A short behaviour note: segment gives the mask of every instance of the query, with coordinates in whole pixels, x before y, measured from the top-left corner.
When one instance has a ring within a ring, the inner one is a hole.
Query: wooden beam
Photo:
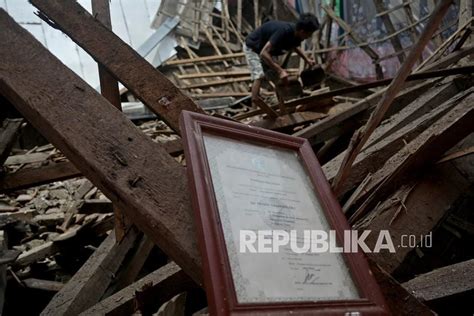
[[[31,264],[41,259],[43,259],[54,254],[59,251],[59,247],[54,243],[52,241],[48,241],[43,244],[33,248],[20,254],[14,264],[16,266],[23,267]]]
[[[0,176],[0,193],[5,192],[28,188],[57,181],[61,181],[81,176],[81,172],[70,162],[60,162],[58,163],[54,163],[43,167],[21,170],[14,173],[7,173]]]
[[[99,64],[98,66],[99,70],[99,78],[100,82],[101,94],[113,105],[118,109],[121,110],[121,105],[120,94],[117,80],[107,70],[103,65]],[[107,29],[112,30],[111,20],[110,13],[109,1],[105,0],[92,0],[92,13],[97,20],[104,25]]]
[[[443,103],[448,102],[451,106],[453,103],[450,99],[452,98],[460,100],[467,94],[466,90],[470,89],[474,84],[474,80],[470,80],[463,76],[458,76],[460,77],[447,78],[436,84],[436,89],[431,89],[421,95],[414,101],[401,109],[388,118],[374,132],[369,139],[365,147],[371,147],[387,138],[392,134],[404,127],[410,124],[417,119],[431,111],[436,111],[436,107],[442,107]]]
[[[369,262],[370,268],[380,287],[388,307],[392,316],[419,315],[427,316],[436,314],[433,312],[425,305],[412,295],[403,287],[388,273],[378,266],[377,263],[372,260],[368,260]]]
[[[437,159],[446,151],[473,131],[472,122],[474,118],[474,107],[472,107],[474,100],[474,95],[471,88],[469,94],[450,111],[387,161],[383,168],[375,173],[363,194],[359,197],[359,201],[364,201],[360,207],[350,218],[351,223],[359,219],[375,206],[376,201],[383,201],[394,189],[402,184],[409,176],[413,176],[415,171],[420,172],[425,167],[429,165]]]
[[[107,70],[103,65],[99,64],[98,66],[100,83],[101,93],[107,100],[119,110],[122,111],[119,88],[117,80]],[[112,31],[109,2],[108,0],[92,0],[92,13],[94,17],[108,29]],[[131,223],[126,218],[122,211],[118,208],[114,207],[115,232],[117,241],[121,241],[127,230],[131,227]]]
[[[381,17],[388,14],[403,8],[406,6],[409,6],[412,2],[413,4],[413,0],[409,0],[411,1],[404,1],[403,3],[393,6],[389,7],[391,8],[381,12],[379,12],[374,16],[378,17]]]
[[[182,110],[204,113],[191,99],[186,96],[162,74],[92,15],[87,12],[78,2],[71,0],[53,0],[49,1],[37,0],[30,0],[31,3],[50,19],[54,21],[55,25],[86,51],[99,63],[125,86],[140,100],[167,123],[170,127],[179,133],[179,116]]]
[[[46,166],[42,166],[37,168],[25,169],[12,173],[0,174],[0,193],[24,189],[57,181],[61,181],[82,176],[82,173],[70,162],[59,162],[57,163],[52,163]],[[182,142],[180,138],[176,140],[170,141],[164,143],[160,143],[163,148],[171,155],[177,155],[183,152]]]
[[[474,289],[474,259],[473,259],[439,268],[428,273],[422,274],[411,280],[402,284],[402,286],[420,300],[425,301],[430,301],[470,291]]]
[[[342,187],[343,183],[350,173],[352,165],[357,155],[369,138],[372,133],[383,119],[385,115],[399,91],[403,88],[404,83],[416,61],[421,55],[426,45],[429,41],[441,22],[443,17],[454,0],[441,0],[434,11],[418,41],[399,70],[396,76],[384,95],[377,107],[372,114],[363,131],[355,133],[340,169],[332,184],[334,192],[337,194]]]
[[[125,256],[133,245],[138,235],[137,230],[131,229],[126,235],[120,243],[116,244],[115,233],[113,232],[105,239],[99,247],[76,273],[53,298],[42,312],[41,315],[77,315],[98,302],[110,283],[115,277],[116,272],[120,266]]]
[[[390,18],[390,14],[382,14],[384,15],[379,15],[383,22],[386,30],[388,34],[392,34],[396,32],[395,28]],[[397,36],[391,38],[390,40],[394,49],[395,52],[403,51],[403,47],[401,43],[400,39],[397,34]],[[381,13],[385,11],[386,11],[386,9],[383,0],[374,0],[373,2],[375,6],[377,13]],[[403,63],[404,59],[404,54],[402,53],[403,54],[398,54],[397,57],[398,58],[400,63]]]
[[[231,97],[245,97],[250,95],[250,92],[236,92],[231,91],[227,92],[212,92],[208,93],[192,94],[191,97],[196,99],[211,98]]]
[[[81,172],[111,200],[127,213],[141,231],[145,232],[162,250],[176,262],[199,284],[201,280],[201,260],[196,242],[194,220],[189,196],[181,193],[188,191],[184,168],[173,159],[163,148],[141,132],[120,112],[112,108],[108,102],[73,72],[66,67],[29,33],[21,27],[2,10],[0,10],[0,43],[0,59],[9,61],[0,67],[0,94],[4,95],[23,115],[44,136],[79,168]]]
[[[359,230],[368,230],[372,232],[366,240],[367,245],[371,250],[376,244],[380,231],[388,231],[396,249],[394,253],[384,251],[367,255],[371,258],[387,272],[392,273],[400,266],[414,249],[401,244],[404,236],[425,236],[431,233],[439,224],[449,210],[459,198],[469,190],[471,184],[453,164],[434,165],[428,169],[421,178],[417,178],[415,183],[402,186],[386,199],[387,202],[380,205],[370,215],[370,221],[364,217],[353,225]]]
[[[278,117],[278,113],[269,106],[264,100],[259,97],[257,97],[257,99],[252,101],[263,111],[263,112],[267,114],[269,118],[274,119]]]
[[[242,31],[242,1],[244,0],[237,0],[237,31],[240,35]]]
[[[145,234],[141,239],[140,243],[122,264],[121,268],[114,281],[109,287],[105,293],[103,297],[107,297],[131,284],[136,280],[148,257],[154,246],[154,244]]]
[[[279,116],[276,118],[271,118],[259,120],[251,123],[248,125],[256,126],[264,128],[273,130],[277,130],[281,129],[288,128],[310,122],[323,118],[327,116],[327,114],[314,112],[296,112],[294,113],[286,114]]]
[[[459,15],[459,25],[464,25],[467,21],[471,20],[474,15],[473,8],[474,10],[473,1],[471,0],[461,0],[460,2]]]
[[[93,184],[89,180],[85,180],[80,186],[73,194],[72,198],[68,198],[65,204],[61,208],[64,214],[65,214],[65,218],[63,222],[58,229],[66,232],[72,221],[75,215],[77,214],[85,196],[89,191],[93,189]],[[116,236],[118,240],[122,240],[123,235]]]
[[[434,52],[419,65],[416,67],[415,72],[421,69],[426,69],[426,66],[435,61],[459,38],[461,38],[465,32],[469,32],[471,27],[472,27],[472,20],[471,20],[467,22],[462,26],[454,33],[447,39],[444,41],[442,45],[437,48]]]
[[[326,14],[325,18],[326,26],[326,30],[324,46],[326,49],[330,49],[331,43],[332,29],[332,25],[333,21],[330,15]],[[337,1],[333,0],[330,0],[328,5],[331,10],[334,10],[335,2]],[[325,60],[327,61],[328,54],[325,55]]]
[[[193,282],[175,263],[171,262],[165,266],[149,274],[138,281],[112,295],[98,303],[82,313],[81,316],[90,315],[133,315],[136,309],[137,292],[141,296],[150,297],[147,304],[157,307],[181,292],[188,290],[196,286]]]
[[[330,17],[333,20],[353,39],[356,44],[359,44],[363,42],[347,23],[339,17],[336,14],[332,9],[326,6],[321,6],[324,10]],[[371,58],[375,65],[375,70],[377,79],[383,79],[383,72],[381,67],[378,61],[380,57],[370,46],[361,46],[361,49]]]
[[[472,147],[464,148],[462,149],[453,153],[448,154],[442,157],[437,163],[438,164],[445,162],[447,162],[453,160],[472,154],[474,154],[474,146],[470,146]]]
[[[304,104],[312,103],[334,97],[361,91],[365,90],[390,84],[394,78],[389,78],[344,88],[337,89],[312,96],[305,97],[285,102],[285,107],[289,108]],[[474,65],[452,68],[421,72],[409,75],[406,79],[406,81],[410,81],[440,77],[443,77],[460,74],[470,74],[474,72]]]
[[[413,11],[411,5],[414,1],[406,1],[408,2],[404,2],[403,10],[405,11],[405,15],[408,24],[413,25],[416,23],[416,20],[420,21],[422,19],[416,19],[413,13]],[[416,43],[419,33],[419,31],[416,26],[414,26],[411,31],[408,32],[411,40],[411,44],[413,45]],[[422,62],[422,58],[420,58],[419,61]]]
[[[250,76],[246,76],[246,77],[233,78],[229,79],[224,79],[216,80],[208,82],[185,85],[183,85],[179,88],[184,89],[188,89],[207,88],[222,85],[231,84],[239,82],[251,81],[251,77]]]
[[[353,125],[357,123],[357,117],[363,119],[367,119],[370,114],[370,112],[377,104],[387,89],[383,89],[365,98],[344,110],[336,115],[332,115],[293,134],[294,136],[303,137],[309,139],[312,144],[320,143],[339,135],[341,131],[345,131],[344,127],[350,125],[356,128],[361,125]],[[431,81],[424,82],[401,92],[395,99],[394,104],[401,108],[412,102],[435,84],[435,80],[429,80]]]
[[[37,152],[35,153],[29,153],[17,155],[9,156],[4,163],[6,165],[10,165],[25,164],[41,162],[45,161],[49,156],[49,154],[47,153]]]
[[[474,46],[469,46],[471,47],[466,47],[454,52],[439,60],[435,62],[429,64],[422,69],[428,71],[432,69],[436,69],[448,67],[448,66],[457,62],[463,58],[472,55],[474,52]]]
[[[181,80],[186,79],[194,79],[212,77],[219,77],[240,76],[246,76],[250,75],[250,71],[248,70],[240,70],[236,71],[231,71],[209,72],[202,72],[178,75],[177,73],[176,78],[177,78]]]
[[[64,286],[64,284],[60,282],[55,281],[38,279],[34,278],[30,278],[22,280],[22,284],[27,288],[43,290],[48,291],[57,292],[61,290]]]
[[[439,90],[433,89],[406,107],[398,114],[392,117],[388,118],[386,123],[379,126],[354,163],[354,170],[350,175],[340,192],[340,196],[352,189],[359,183],[363,181],[367,174],[373,173],[382,168],[386,161],[400,150],[409,142],[434,123],[461,100],[465,93],[461,93],[458,97],[451,98],[458,92],[457,86],[448,83],[444,87],[440,87]],[[329,182],[333,180],[346,153],[342,153],[323,166],[323,170]]]
[[[111,201],[104,199],[85,199],[79,210],[79,213],[83,214],[102,213],[108,213],[113,212],[113,207]]]
[[[17,134],[21,126],[23,119],[6,119],[0,127],[0,167],[2,166],[8,157],[15,141],[17,137]]]
[[[191,65],[198,62],[218,62],[229,59],[244,57],[244,53],[234,53],[232,54],[228,54],[216,55],[200,57],[185,59],[172,60],[165,63],[165,66],[180,65]]]

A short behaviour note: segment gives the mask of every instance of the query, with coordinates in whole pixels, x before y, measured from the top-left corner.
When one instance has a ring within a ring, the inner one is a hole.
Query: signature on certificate
[[[305,271],[305,276],[303,281],[302,284],[317,284],[317,282],[320,278],[320,277],[313,273],[311,268],[303,268]]]

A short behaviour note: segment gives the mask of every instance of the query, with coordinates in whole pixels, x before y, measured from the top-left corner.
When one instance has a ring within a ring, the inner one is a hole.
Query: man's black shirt
[[[297,47],[301,44],[302,40],[295,36],[295,25],[294,23],[279,21],[268,21],[248,35],[245,42],[247,47],[259,54],[267,42],[270,41],[272,48],[270,54],[274,56],[280,55],[284,53],[284,51],[289,51]]]

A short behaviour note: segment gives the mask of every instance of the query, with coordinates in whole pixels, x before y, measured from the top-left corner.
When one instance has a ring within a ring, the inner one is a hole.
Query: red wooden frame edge
[[[335,231],[341,245],[342,231],[351,229],[328,183],[309,143],[306,139],[292,136],[188,111],[183,111],[180,118],[180,127],[182,132],[189,184],[195,216],[200,249],[202,257],[205,285],[210,310],[212,315],[281,315],[292,311],[292,315],[343,315],[347,312],[357,311],[364,315],[381,315],[386,314],[386,306],[379,288],[370,270],[364,254],[360,252],[348,254],[343,254],[346,264],[362,299],[358,300],[349,300],[284,303],[240,304],[237,301],[224,239],[221,228],[218,224],[218,211],[215,199],[202,136],[203,130],[214,132],[219,131],[219,135],[231,138],[245,139],[278,147],[291,149],[297,151],[309,175],[328,222]],[[204,218],[201,209],[207,209],[207,213]],[[205,176],[209,179],[206,186]]]

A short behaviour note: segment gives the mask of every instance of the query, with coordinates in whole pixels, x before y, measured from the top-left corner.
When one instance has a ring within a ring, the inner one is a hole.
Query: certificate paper
[[[287,231],[296,230],[300,239],[305,230],[323,230],[329,233],[330,228],[304,166],[295,151],[263,146],[204,133],[203,138],[224,237],[231,268],[238,303],[261,303],[307,301],[346,300],[360,298],[341,253],[294,253],[288,245],[280,248],[279,253],[240,253],[240,230],[282,230]]]

